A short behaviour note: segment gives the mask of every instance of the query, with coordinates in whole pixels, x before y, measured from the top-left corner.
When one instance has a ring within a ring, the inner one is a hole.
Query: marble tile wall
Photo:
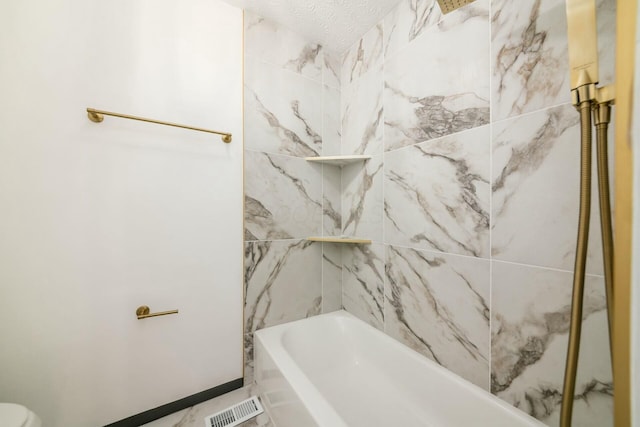
[[[464,257],[410,248],[386,245],[385,332],[479,386],[488,390],[489,382],[489,338],[490,310],[489,261],[481,258]]]
[[[342,292],[343,308],[375,327],[382,329],[384,318],[384,245],[377,243],[370,245],[358,245],[354,247],[343,247],[343,287]]]
[[[412,348],[549,425],[557,425],[566,350],[578,201],[579,133],[578,115],[570,104],[565,4],[563,0],[480,0],[444,16],[434,0],[403,0],[343,55],[341,73],[341,154],[370,154],[371,160],[341,170],[341,233],[373,239],[373,245],[342,247],[342,304],[345,309]],[[602,270],[598,211],[593,204],[582,349],[575,400],[574,425],[612,426],[612,388]],[[602,84],[613,81],[614,0],[598,0],[599,42]]]
[[[492,309],[491,390],[495,394],[551,426],[558,426],[565,356],[568,341],[569,317],[572,284],[572,272],[494,261],[492,267]],[[573,426],[601,426],[612,425],[612,393],[604,285],[602,276],[587,276],[584,303],[582,338],[575,395]]]
[[[259,329],[342,308],[342,249],[334,245],[310,242],[304,239],[309,236],[340,234],[342,227],[341,175],[339,169],[305,161],[304,157],[339,154],[341,150],[341,62],[340,57],[286,29],[249,12],[245,12],[245,96],[244,105],[245,135],[244,158],[245,228],[244,280],[245,292],[244,310],[245,382],[250,383],[253,377],[253,333]]]

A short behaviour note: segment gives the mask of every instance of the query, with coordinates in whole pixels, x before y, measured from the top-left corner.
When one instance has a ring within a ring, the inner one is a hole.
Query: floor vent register
[[[230,427],[237,426],[241,423],[250,419],[260,414],[264,411],[256,395],[233,406],[205,418],[205,427]]]

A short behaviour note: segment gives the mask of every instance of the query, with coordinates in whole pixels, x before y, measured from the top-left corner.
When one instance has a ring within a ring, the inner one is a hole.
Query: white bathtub
[[[539,426],[543,424],[478,387],[466,381],[344,311],[340,311],[256,331],[255,336],[255,380],[258,385],[263,403],[277,427],[344,427],[485,426],[498,427]]]

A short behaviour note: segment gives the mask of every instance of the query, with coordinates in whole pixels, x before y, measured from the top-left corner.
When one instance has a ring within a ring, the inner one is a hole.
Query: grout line
[[[493,97],[492,48],[492,14],[493,8],[492,1],[489,1],[489,23],[488,27],[489,49],[489,110],[490,108],[488,152],[489,156],[489,213],[489,280],[489,326],[488,335],[489,343],[488,366],[489,374],[487,390],[491,393],[491,375],[493,370],[492,363],[492,356],[493,344],[492,340],[493,312],[493,271],[492,252],[493,244],[492,240],[493,228],[493,191],[492,187],[493,177],[493,124],[492,120],[493,116]]]
[[[344,254],[345,250],[344,246],[339,246],[340,262],[340,308],[344,310],[345,309],[344,302]],[[339,190],[340,204],[339,208],[340,214],[340,234],[342,235],[344,231],[344,213],[343,209],[344,203],[343,199],[344,191],[344,168],[340,168],[340,186]],[[340,141],[339,152],[342,156],[344,154],[343,139],[344,136],[342,111],[343,93],[341,88],[340,95],[339,120],[340,132]],[[340,76],[342,76],[342,68],[344,64],[341,58]]]
[[[516,262],[497,259],[491,259],[492,262],[506,264],[528,268],[531,268],[556,272],[561,273],[573,274],[573,270],[565,270],[557,268],[551,267],[542,266],[533,264],[528,264]],[[604,277],[603,275],[590,273],[585,273],[585,276],[600,278]]]
[[[545,106],[535,110],[504,118],[491,122],[491,124],[498,124],[504,122],[521,118],[540,113],[544,111],[564,106],[572,106],[571,101],[563,102],[547,106]]]
[[[471,255],[460,254],[448,252],[440,251],[432,249],[413,246],[401,244],[397,244],[392,242],[382,242],[386,245],[406,249],[411,249],[424,252],[435,253],[433,254],[449,255],[457,257],[472,259],[477,260],[481,260],[490,261],[491,259],[487,257],[478,257]]]
[[[249,152],[268,155],[273,156],[284,157],[292,159],[298,159],[302,161],[306,162],[305,157],[317,157],[315,156],[298,156],[287,154],[280,153],[261,150],[255,149],[249,149],[245,148],[245,152]],[[322,154],[319,154],[318,157],[322,157]]]
[[[381,70],[382,77],[381,79],[380,98],[382,112],[381,147],[382,175],[380,181],[382,195],[381,216],[381,224],[382,256],[382,271],[381,273],[383,277],[382,296],[382,331],[386,333],[388,328],[387,325],[386,308],[388,304],[386,291],[388,283],[386,274],[387,256],[386,258],[387,251],[384,242],[386,238],[385,221],[385,176],[386,166],[385,162],[386,158],[385,145],[386,145],[385,130],[385,105],[384,101],[386,76],[385,74],[384,47],[385,33],[384,18],[382,21],[383,45],[383,58]]]
[[[383,242],[384,245],[424,252],[448,256],[464,258],[481,261],[492,262],[507,264],[528,268],[532,268],[565,273],[573,274],[573,271],[559,268],[538,265],[498,259],[482,257],[477,257],[469,255],[438,251],[436,250],[405,245],[386,242]],[[586,276],[602,278],[604,276],[600,274],[587,273]],[[372,244],[377,242],[372,242]]]
[[[323,66],[321,70],[321,75],[323,83],[322,86],[321,109],[321,126],[320,133],[322,141],[320,150],[321,155],[325,155],[325,121],[327,106],[326,91],[324,81],[324,51],[323,53]],[[325,166],[327,165],[321,164],[321,204],[320,227],[320,235],[324,237],[325,235],[325,229],[324,225],[325,221]],[[320,277],[321,281],[320,310],[321,314],[325,312],[325,287],[324,266],[325,244],[322,242],[321,249],[320,268],[321,266]]]
[[[411,144],[405,145],[405,146],[389,150],[385,150],[385,153],[393,153],[397,152],[401,150],[409,149],[418,145],[429,143],[433,143],[449,137],[456,137],[464,135],[464,134],[472,132],[482,128],[491,125],[491,123],[487,123],[482,125],[466,129],[460,131],[430,139],[429,139]]]
[[[324,260],[325,248],[325,244],[323,241],[321,249],[321,301],[320,314],[324,314],[325,312],[325,281],[324,272],[325,268],[324,267],[325,262]]]

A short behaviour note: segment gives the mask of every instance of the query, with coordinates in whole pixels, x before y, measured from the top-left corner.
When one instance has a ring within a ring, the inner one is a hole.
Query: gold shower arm
[[[87,108],[88,118],[95,123],[101,123],[104,119],[104,115],[151,123],[169,126],[203,132],[221,135],[223,142],[228,143],[232,142],[232,134],[230,133],[223,132],[185,125],[145,118],[129,115],[94,109],[92,108]]]

